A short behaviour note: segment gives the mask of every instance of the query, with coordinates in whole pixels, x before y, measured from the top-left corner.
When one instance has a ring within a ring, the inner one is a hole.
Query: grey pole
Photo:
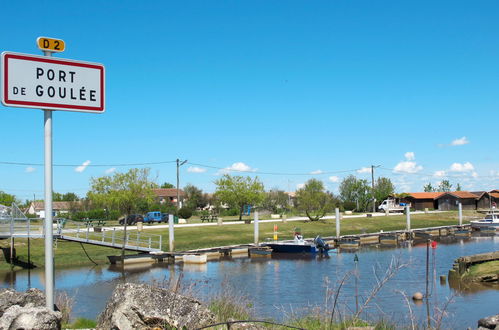
[[[410,231],[411,230],[411,226],[410,211],[410,206],[408,205],[406,205],[406,227],[407,231]]]
[[[173,214],[169,214],[169,248],[170,252],[173,252],[174,250],[174,216]]]
[[[259,244],[259,215],[257,211],[255,211],[254,214],[254,243],[257,247]]]
[[[462,203],[458,203],[458,214],[459,224],[461,227],[462,223]]]
[[[44,181],[45,189],[45,199],[44,203],[45,213],[45,221],[44,225],[45,229],[45,282],[46,308],[52,311],[54,310],[54,277],[53,244],[53,228],[52,224],[53,220],[52,213],[53,212],[52,197],[53,190],[52,167],[52,114],[51,110],[44,110],[44,146],[45,150],[44,161],[44,173],[45,177]],[[44,51],[44,55],[49,57],[53,54],[48,51]]]
[[[340,215],[339,208],[337,208],[335,209],[336,219],[336,235],[339,239],[340,235]]]

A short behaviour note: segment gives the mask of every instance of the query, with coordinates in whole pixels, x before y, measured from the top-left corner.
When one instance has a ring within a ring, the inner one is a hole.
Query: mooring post
[[[173,252],[174,250],[174,216],[175,215],[171,214],[169,216],[169,248],[170,252]]]
[[[115,229],[113,226],[112,240],[112,244],[114,247],[115,243]]]
[[[339,239],[340,235],[340,213],[339,208],[337,208],[335,209],[336,219],[336,235]]]
[[[410,206],[408,205],[406,205],[406,230],[409,231],[411,230],[411,226],[410,211]]]
[[[257,247],[259,244],[259,216],[258,211],[255,211],[254,214],[254,243]]]
[[[462,226],[462,203],[458,203],[458,213],[459,225]]]

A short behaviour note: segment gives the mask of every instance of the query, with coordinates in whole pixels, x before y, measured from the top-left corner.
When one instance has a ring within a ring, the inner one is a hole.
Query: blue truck
[[[163,222],[167,223],[168,221],[168,217],[169,215],[167,213],[163,213],[158,211],[152,211],[154,212],[149,212],[144,215],[144,223],[155,223],[155,222],[159,223]]]

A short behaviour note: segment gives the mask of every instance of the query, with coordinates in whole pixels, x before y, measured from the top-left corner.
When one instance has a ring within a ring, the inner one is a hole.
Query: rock
[[[478,325],[479,329],[481,327],[487,329],[499,329],[499,314],[497,315],[491,316],[484,318],[483,318],[478,321]]]
[[[418,292],[414,293],[414,294],[412,298],[414,300],[422,300],[423,298],[423,294],[421,292]]]
[[[4,329],[45,330],[60,329],[61,327],[60,321],[62,316],[60,312],[51,311],[45,307],[35,307],[28,303],[27,306],[22,307],[18,305],[14,305],[5,310],[0,320],[0,329]]]
[[[45,307],[45,296],[43,292],[37,289],[30,289],[25,292],[19,292],[12,289],[0,289],[0,318],[6,310],[12,306],[17,305],[23,307],[29,304],[34,307]]]
[[[199,301],[192,298],[186,297],[166,289],[144,284],[124,283],[126,284],[119,284],[115,289],[103,312],[98,319],[97,329],[118,329],[122,330],[133,329],[141,329],[158,327],[161,328],[183,328],[192,329],[210,325],[216,323],[216,319],[215,315],[202,305]]]

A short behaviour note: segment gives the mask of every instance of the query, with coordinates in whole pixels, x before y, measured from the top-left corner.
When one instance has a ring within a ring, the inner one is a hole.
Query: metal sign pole
[[[53,248],[53,207],[52,203],[53,187],[52,188],[53,181],[52,176],[53,172],[52,163],[52,110],[44,110],[44,142],[45,148],[44,165],[45,181],[44,179],[45,189],[45,225],[44,223],[45,231],[45,283],[46,307],[50,310],[54,311],[54,271]],[[52,56],[52,53],[48,51],[44,51],[44,56]]]

